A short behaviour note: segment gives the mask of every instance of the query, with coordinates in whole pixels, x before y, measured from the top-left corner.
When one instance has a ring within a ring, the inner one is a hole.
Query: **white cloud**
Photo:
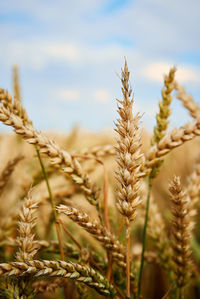
[[[69,61],[76,61],[79,59],[80,59],[81,54],[79,49],[81,49],[72,43],[51,43],[43,46],[42,49],[45,53],[51,57],[53,57],[63,59]]]
[[[150,64],[142,70],[142,75],[146,78],[150,79],[150,80],[159,82],[163,81],[163,76],[169,72],[169,69],[174,65],[164,62],[156,62]],[[184,66],[186,67],[177,67],[176,77],[177,81],[183,83],[187,82],[194,83],[199,83],[200,81],[200,70],[194,68],[189,66]]]
[[[74,89],[62,89],[57,92],[59,93],[57,93],[61,100],[61,101],[66,102],[73,102],[78,100],[80,96],[80,92],[78,90]]]
[[[110,94],[107,90],[103,89],[99,89],[95,91],[93,95],[95,100],[98,102],[102,102],[103,103],[107,102],[112,99],[111,95]]]

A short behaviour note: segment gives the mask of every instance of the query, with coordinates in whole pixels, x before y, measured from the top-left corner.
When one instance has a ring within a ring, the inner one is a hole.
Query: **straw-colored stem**
[[[108,177],[105,165],[102,161],[102,163],[104,171],[104,219],[105,225],[108,231],[110,231],[110,226],[108,210]]]
[[[62,225],[63,229],[68,235],[71,239],[76,245],[79,249],[80,250],[82,250],[82,246],[80,244],[74,237],[68,229],[59,218],[57,221],[57,223],[60,223]]]
[[[62,225],[63,229],[68,235],[71,239],[76,245],[79,249],[80,251],[84,248],[81,245],[74,237],[68,229],[59,218],[57,221],[57,223],[60,223]],[[102,272],[102,270],[98,265],[93,258],[91,254],[90,254],[89,258],[91,262],[92,265],[101,272]]]
[[[105,165],[102,161],[102,163],[104,171],[104,222],[107,230],[110,232],[110,226],[108,210],[108,177]],[[107,250],[108,264],[107,274],[106,277],[109,282],[110,282],[112,274],[112,254],[108,251]]]
[[[152,184],[150,180],[149,181],[148,190],[147,201],[146,208],[145,219],[143,231],[142,249],[141,260],[139,272],[138,285],[138,292],[137,297],[139,298],[141,290],[142,275],[143,271],[144,261],[144,255],[146,247],[146,235],[147,231],[148,217],[149,213],[150,199]]]
[[[126,297],[127,299],[130,298],[130,223],[128,219],[126,221]]]
[[[121,217],[120,223],[119,226],[117,233],[117,238],[119,238],[123,228],[124,224],[124,217]]]

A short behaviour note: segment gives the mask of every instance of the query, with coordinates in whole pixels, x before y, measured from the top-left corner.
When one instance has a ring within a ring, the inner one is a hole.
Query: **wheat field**
[[[151,135],[142,127],[142,116],[134,111],[134,104],[137,99],[133,99],[129,78],[130,74],[126,60],[121,72],[122,97],[116,101],[118,118],[112,131],[106,131],[98,133],[88,132],[76,126],[67,134],[36,131],[21,100],[18,72],[16,65],[13,70],[13,95],[8,91],[0,87],[0,117],[1,125],[12,126],[14,133],[0,133],[0,152],[1,156],[0,177],[0,298],[24,299],[29,298],[143,298],[200,298],[200,237],[199,232],[200,154],[200,107],[195,101],[176,80],[176,68],[172,67],[164,79],[154,131]],[[180,128],[169,129],[170,104],[172,100],[181,102],[191,116],[191,121]]]

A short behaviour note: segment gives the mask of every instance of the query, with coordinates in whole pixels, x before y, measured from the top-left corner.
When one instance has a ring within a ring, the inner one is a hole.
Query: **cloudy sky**
[[[131,74],[131,83],[134,91],[135,109],[143,114],[143,124],[150,129],[155,123],[155,116],[163,82],[163,75],[169,71],[170,66],[178,66],[177,78],[194,97],[196,101],[200,101],[200,0],[194,0],[97,0],[28,0],[7,0],[0,2],[0,34],[1,38],[0,57],[0,87],[6,88],[12,91],[12,64],[18,64],[20,68],[20,80],[24,105],[37,128],[44,129],[69,130],[73,125],[78,124],[87,129],[98,130],[112,127],[116,116],[116,99],[121,97],[119,74],[126,56]],[[189,117],[176,99],[172,106],[175,115],[172,124],[178,126],[183,124]]]

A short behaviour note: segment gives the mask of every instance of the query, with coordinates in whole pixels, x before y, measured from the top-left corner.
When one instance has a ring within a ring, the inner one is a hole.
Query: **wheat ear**
[[[103,145],[101,146],[95,146],[91,148],[85,148],[83,149],[79,152],[73,152],[72,156],[73,155],[82,155],[94,158],[101,158],[109,156],[115,155],[115,150],[114,146],[110,145]]]
[[[181,145],[197,136],[200,136],[200,119],[188,123],[182,127],[178,129],[176,128],[163,137],[161,141],[156,144],[147,152],[145,168],[142,170],[148,174],[151,170],[152,168],[158,161],[172,150],[177,147],[181,146]]]
[[[56,278],[56,279],[49,281],[37,281],[32,284],[33,289],[36,294],[39,293],[49,292],[54,293],[56,290],[57,289],[63,286],[65,282],[64,279],[60,278]]]
[[[70,175],[75,183],[79,185],[82,190],[84,191],[89,202],[94,205],[97,205],[98,203],[99,192],[96,186],[92,184],[88,175],[84,173],[80,164],[77,159],[71,157],[71,155],[67,151],[61,150],[55,142],[45,136],[40,132],[36,131],[31,124],[24,124],[22,119],[18,116],[11,112],[9,108],[4,105],[0,106],[0,120],[5,124],[13,127],[16,133],[22,136],[28,143],[37,145],[40,153],[46,154],[49,158],[51,163],[55,166],[62,169],[66,173]]]
[[[158,256],[160,260],[161,265],[166,269],[171,269],[171,261],[170,263],[171,257],[171,252],[170,243],[166,232],[166,228],[164,220],[159,210],[158,206],[153,197],[152,195],[151,198],[151,204],[149,210],[149,215],[148,226],[147,230],[148,234],[154,242],[155,245],[157,249]],[[145,210],[145,205],[144,208]]]
[[[200,192],[200,157],[195,161],[192,173],[188,176],[187,181],[186,191],[189,197],[188,207],[188,211],[190,215],[190,221],[189,225],[192,233],[196,223],[195,222],[195,216],[197,216],[197,204],[199,200]]]
[[[32,230],[35,225],[35,212],[37,208],[37,203],[33,198],[31,195],[31,191],[30,189],[27,195],[27,196],[24,200],[24,205],[23,203],[22,209],[19,215],[19,222],[18,235],[17,240],[16,240],[19,247],[18,248],[17,256],[16,257],[18,261],[27,261],[32,260],[37,252],[38,249],[37,242],[34,242],[34,235],[32,232]]]
[[[21,117],[25,123],[31,123],[29,124],[33,123],[29,120],[28,115],[26,111],[23,107],[21,102],[22,101],[16,98],[14,100],[8,91],[1,88],[0,89],[0,102],[11,111],[16,115]]]
[[[162,96],[162,101],[159,102],[159,112],[156,116],[157,123],[154,129],[154,137],[152,141],[153,144],[158,142],[165,136],[167,128],[168,128],[169,121],[168,119],[171,113],[170,106],[172,100],[172,96],[171,94],[174,88],[174,83],[176,68],[174,67],[170,69],[169,74],[165,76],[164,81],[164,87],[161,92]]]
[[[133,99],[129,97],[131,97],[132,90],[129,86],[129,73],[126,61],[125,63],[124,70],[122,70],[122,76],[121,80],[122,84],[122,90],[124,99],[122,101],[118,100],[118,103],[122,106],[118,106],[118,113],[121,118],[117,120],[116,127],[116,132],[118,133],[116,151],[118,170],[116,174],[117,184],[117,188],[116,201],[117,207],[120,213],[130,221],[134,219],[136,215],[136,211],[137,207],[141,202],[138,192],[141,184],[141,179],[140,181],[141,173],[140,169],[143,162],[143,154],[141,154],[141,133],[139,129],[140,117],[138,113],[134,118],[132,113]]]
[[[8,162],[6,166],[3,170],[1,174],[0,175],[0,195],[1,195],[4,189],[7,184],[9,179],[15,168],[15,167],[18,163],[19,162],[23,159],[23,156],[19,156],[9,161]]]
[[[188,280],[191,274],[190,272],[191,268],[191,262],[190,255],[191,257],[190,245],[191,233],[189,225],[190,218],[189,220],[188,203],[188,198],[186,194],[182,189],[180,178],[175,176],[172,181],[170,185],[169,190],[171,194],[172,210],[173,217],[172,226],[172,231],[173,239],[172,243],[173,255],[172,257],[175,264],[175,270],[176,282],[180,298],[182,298],[184,293],[183,289],[187,283]]]
[[[76,281],[84,283],[90,287],[96,289],[97,292],[101,294],[106,295],[114,296],[115,292],[113,286],[109,284],[105,277],[88,266],[84,266],[70,262],[59,261],[37,260],[31,260],[33,261],[20,262],[16,262],[4,263],[0,264],[0,275],[11,277],[9,276],[24,276],[39,277],[43,276],[48,277],[57,277],[68,278],[76,280]]]
[[[118,263],[117,264],[124,268],[125,266],[125,251],[123,245],[117,240],[115,236],[111,233],[97,221],[95,220],[91,220],[87,213],[81,211],[71,207],[67,207],[66,205],[61,205],[57,207],[57,209],[58,213],[62,213],[66,215],[71,219],[82,227],[87,231],[94,236],[95,239],[102,243],[103,247],[111,252],[114,260]]]
[[[18,67],[19,66],[15,65],[13,67],[13,86],[14,98],[15,106],[21,107],[21,94],[20,90],[19,77],[19,72]]]
[[[192,96],[192,95],[186,93],[186,91],[183,86],[180,85],[176,82],[174,82],[174,88],[175,88],[177,92],[176,94],[176,98],[180,100],[185,108],[187,109],[192,117],[196,119],[200,118],[200,105],[195,102]]]
[[[141,133],[139,129],[140,118],[139,114],[133,115],[132,111],[133,103],[133,98],[131,97],[132,91],[129,85],[129,78],[130,74],[128,70],[127,62],[125,60],[125,65],[122,74],[121,80],[122,86],[123,100],[118,100],[118,113],[120,117],[117,121],[116,126],[117,138],[116,153],[118,168],[118,172],[116,172],[117,185],[116,204],[119,211],[125,218],[126,230],[126,279],[127,288],[126,294],[127,298],[130,298],[130,221],[134,220],[136,214],[136,210],[141,201],[140,197],[138,193],[141,185],[141,166],[143,163],[143,154],[141,154]]]

